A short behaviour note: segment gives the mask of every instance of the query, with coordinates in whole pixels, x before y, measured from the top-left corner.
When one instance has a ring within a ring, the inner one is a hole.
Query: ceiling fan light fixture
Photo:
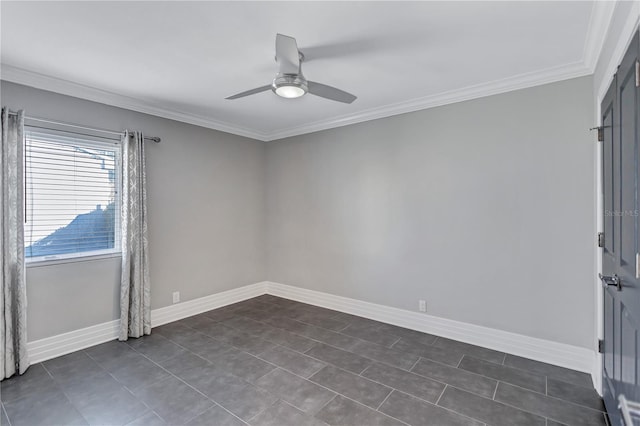
[[[281,97],[289,99],[297,98],[301,97],[307,93],[308,89],[306,80],[298,75],[279,75],[273,80],[272,89],[274,93]]]

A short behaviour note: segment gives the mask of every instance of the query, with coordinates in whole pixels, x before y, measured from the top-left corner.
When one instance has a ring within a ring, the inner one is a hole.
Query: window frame
[[[45,127],[37,125],[25,124],[23,145],[24,159],[24,168],[23,172],[24,180],[23,194],[24,198],[25,218],[23,225],[26,234],[28,219],[27,190],[27,139],[30,132],[36,133],[44,139],[49,135],[51,143],[65,143],[72,146],[84,147],[88,149],[102,149],[115,151],[115,181],[114,185],[115,201],[114,247],[112,249],[94,250],[52,255],[27,257],[25,252],[24,260],[26,268],[59,264],[92,261],[120,257],[122,252],[121,245],[122,241],[122,218],[120,213],[122,205],[122,165],[123,149],[121,140],[112,136],[105,136],[97,134],[82,133],[72,130],[55,127]],[[66,138],[70,141],[59,141],[54,138]],[[24,250],[28,245],[25,237],[24,242]]]

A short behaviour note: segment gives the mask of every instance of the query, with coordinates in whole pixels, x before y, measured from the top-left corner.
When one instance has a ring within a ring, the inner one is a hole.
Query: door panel
[[[636,261],[640,249],[639,194],[640,170],[640,89],[636,84],[636,66],[640,50],[640,33],[636,34],[601,105],[601,122],[604,127],[604,139],[602,145],[602,177],[605,243],[603,250],[602,273],[607,276],[618,276],[622,287],[603,284],[604,341],[603,366],[603,384],[604,398],[611,424],[615,426],[624,425],[618,406],[618,398],[623,394],[627,400],[640,401],[640,280],[638,276]]]
[[[620,183],[621,207],[619,214],[621,222],[621,241],[620,264],[627,274],[632,275],[635,279],[635,258],[637,251],[636,242],[637,238],[636,225],[637,217],[635,213],[637,209],[637,194],[635,178],[638,160],[635,141],[636,135],[635,125],[637,120],[635,108],[636,89],[635,82],[635,62],[626,69],[621,68],[619,72],[625,72],[624,76],[619,73],[618,82],[619,128],[621,144],[621,174],[623,178]]]

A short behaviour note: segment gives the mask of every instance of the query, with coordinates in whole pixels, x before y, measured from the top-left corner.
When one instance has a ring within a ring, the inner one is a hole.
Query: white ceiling
[[[266,140],[352,123],[591,73],[613,8],[601,2],[152,2],[1,2],[1,58],[3,79]],[[359,96],[353,104],[340,104],[310,95],[289,101],[268,92],[237,100],[225,100],[225,96],[270,83],[276,72],[274,57],[275,33],[294,36],[307,59],[302,67],[307,78],[340,88]]]

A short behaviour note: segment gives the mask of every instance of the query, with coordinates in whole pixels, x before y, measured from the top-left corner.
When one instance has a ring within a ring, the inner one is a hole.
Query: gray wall
[[[420,299],[426,299],[429,314],[593,349],[594,290],[593,281],[595,217],[593,211],[595,203],[594,139],[587,129],[594,124],[592,77],[585,77],[267,143],[267,280],[415,311]]]
[[[14,109],[25,108],[28,115],[114,130],[135,129],[163,139],[161,144],[147,143],[150,257],[152,288],[152,309],[172,304],[172,291],[180,291],[184,301],[261,281],[265,279],[264,143],[216,131],[9,83],[1,82],[1,103]],[[118,258],[27,268],[28,322],[29,341],[34,340],[119,318],[118,293],[120,267]]]

